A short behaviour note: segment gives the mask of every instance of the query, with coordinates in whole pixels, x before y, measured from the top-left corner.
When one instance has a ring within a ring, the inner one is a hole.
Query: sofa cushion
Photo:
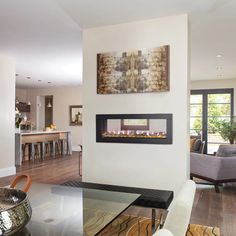
[[[220,145],[216,154],[216,156],[223,157],[233,157],[235,156],[236,158],[236,144],[227,144],[225,145]]]

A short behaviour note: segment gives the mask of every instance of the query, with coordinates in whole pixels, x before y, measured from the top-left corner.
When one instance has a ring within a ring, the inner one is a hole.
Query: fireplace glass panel
[[[166,138],[167,128],[167,123],[165,119],[112,119],[107,119],[107,129],[103,132],[102,136],[105,137],[114,137],[133,138]]]
[[[137,143],[172,144],[172,114],[147,114],[145,119],[142,118],[146,116],[144,114],[135,116],[134,114],[130,115],[127,114],[123,115],[97,115],[96,121],[97,127],[97,142],[110,142]],[[140,116],[140,119],[137,118]]]

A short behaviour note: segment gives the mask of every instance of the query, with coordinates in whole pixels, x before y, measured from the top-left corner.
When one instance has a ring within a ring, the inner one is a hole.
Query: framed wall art
[[[69,124],[70,122],[70,126],[81,126],[82,124],[82,110],[83,106],[81,105],[73,105],[69,106],[69,113],[70,117],[69,120],[70,118]]]
[[[169,47],[167,44],[166,46],[156,47],[156,48],[125,52],[101,53],[97,55],[97,94],[115,94],[134,93],[157,92],[162,92],[169,91],[170,87],[169,82]]]

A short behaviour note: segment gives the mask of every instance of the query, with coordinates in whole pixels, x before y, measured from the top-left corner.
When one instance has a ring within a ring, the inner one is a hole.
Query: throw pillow
[[[193,146],[196,140],[196,138],[190,138],[190,151],[194,150],[193,149]]]
[[[202,143],[201,139],[197,139],[194,144],[192,150],[194,152],[199,152],[201,147]]]

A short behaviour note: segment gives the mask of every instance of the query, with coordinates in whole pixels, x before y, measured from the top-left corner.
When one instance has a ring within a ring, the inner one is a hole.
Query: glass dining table
[[[31,235],[34,236],[94,236],[99,234],[102,230],[125,210],[140,196],[139,194],[118,192],[84,188],[77,188],[64,186],[33,183],[28,193],[29,200],[32,208],[32,216],[30,221],[22,232],[15,234],[18,236],[27,236]]]

